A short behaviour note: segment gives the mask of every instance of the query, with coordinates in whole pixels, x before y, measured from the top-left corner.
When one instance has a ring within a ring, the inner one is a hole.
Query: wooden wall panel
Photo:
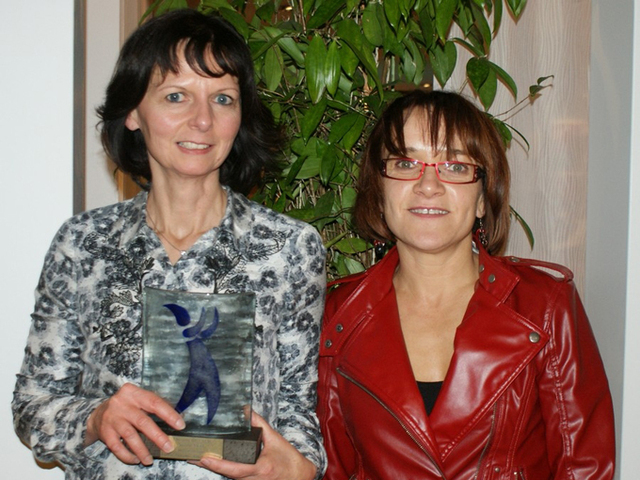
[[[534,232],[535,245],[532,251],[521,228],[513,224],[508,253],[521,256],[533,257],[566,265],[574,271],[578,288],[583,289],[585,275],[586,198],[587,194],[589,86],[590,30],[591,4],[589,0],[564,0],[560,2],[529,1],[517,25],[510,17],[504,16],[502,27],[494,43],[490,59],[502,66],[513,76],[520,90],[519,100],[528,94],[528,86],[535,83],[540,76],[554,75],[553,86],[544,90],[539,98],[510,117],[508,121],[526,137],[531,146],[529,151],[514,141],[508,153],[513,176],[511,204],[526,220]],[[509,110],[515,103],[507,89],[499,85],[499,95],[491,111],[495,114]],[[451,83],[451,88],[461,84],[461,74],[459,70]],[[458,67],[464,68],[464,62]]]

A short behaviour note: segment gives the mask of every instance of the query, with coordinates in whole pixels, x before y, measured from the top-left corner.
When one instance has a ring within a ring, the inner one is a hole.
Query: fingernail
[[[221,458],[223,457],[214,456],[214,455],[207,454],[199,460],[201,464],[208,468],[214,468],[216,465],[216,459]]]
[[[207,453],[201,458],[200,462],[205,466],[209,468],[215,467],[215,460],[217,459],[221,459],[222,457],[218,455],[211,453]]]
[[[163,446],[162,449],[165,453],[169,453],[173,451],[175,449],[175,445],[174,441],[170,438]]]
[[[184,420],[181,418],[176,422],[175,427],[175,428],[179,430],[184,429],[186,425]]]
[[[150,455],[146,456],[142,459],[142,463],[147,466],[152,465],[153,461],[153,457]]]

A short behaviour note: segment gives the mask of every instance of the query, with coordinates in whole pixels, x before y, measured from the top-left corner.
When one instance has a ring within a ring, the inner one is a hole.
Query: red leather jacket
[[[432,413],[427,417],[409,362],[400,326],[392,278],[399,257],[394,249],[383,260],[364,273],[343,279],[328,296],[321,342],[318,411],[328,456],[327,480],[406,480],[453,479],[530,480],[564,479],[581,480],[612,479],[614,472],[615,446],[612,404],[608,384],[592,331],[568,269],[547,263],[508,257],[492,257],[481,250],[479,282],[456,334],[452,361]],[[553,270],[554,276],[536,267]]]

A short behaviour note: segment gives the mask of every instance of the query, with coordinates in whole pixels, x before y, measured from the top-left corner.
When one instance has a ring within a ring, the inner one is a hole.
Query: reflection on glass
[[[212,436],[250,431],[250,422],[245,413],[245,406],[251,406],[252,353],[255,305],[254,293],[226,294],[206,294],[145,288],[143,295],[143,324],[144,334],[142,387],[155,392],[173,405],[183,415],[187,426],[179,435]],[[167,433],[176,433],[165,424],[157,422]]]

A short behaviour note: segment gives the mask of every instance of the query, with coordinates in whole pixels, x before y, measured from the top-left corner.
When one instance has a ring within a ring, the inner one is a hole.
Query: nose
[[[213,123],[213,110],[208,101],[203,101],[199,100],[195,102],[194,101],[192,115],[189,124],[193,128],[203,131],[210,129]]]
[[[425,195],[434,195],[444,191],[444,185],[437,176],[435,165],[425,165],[423,173],[419,179],[415,181],[414,190],[417,193],[421,193]]]

